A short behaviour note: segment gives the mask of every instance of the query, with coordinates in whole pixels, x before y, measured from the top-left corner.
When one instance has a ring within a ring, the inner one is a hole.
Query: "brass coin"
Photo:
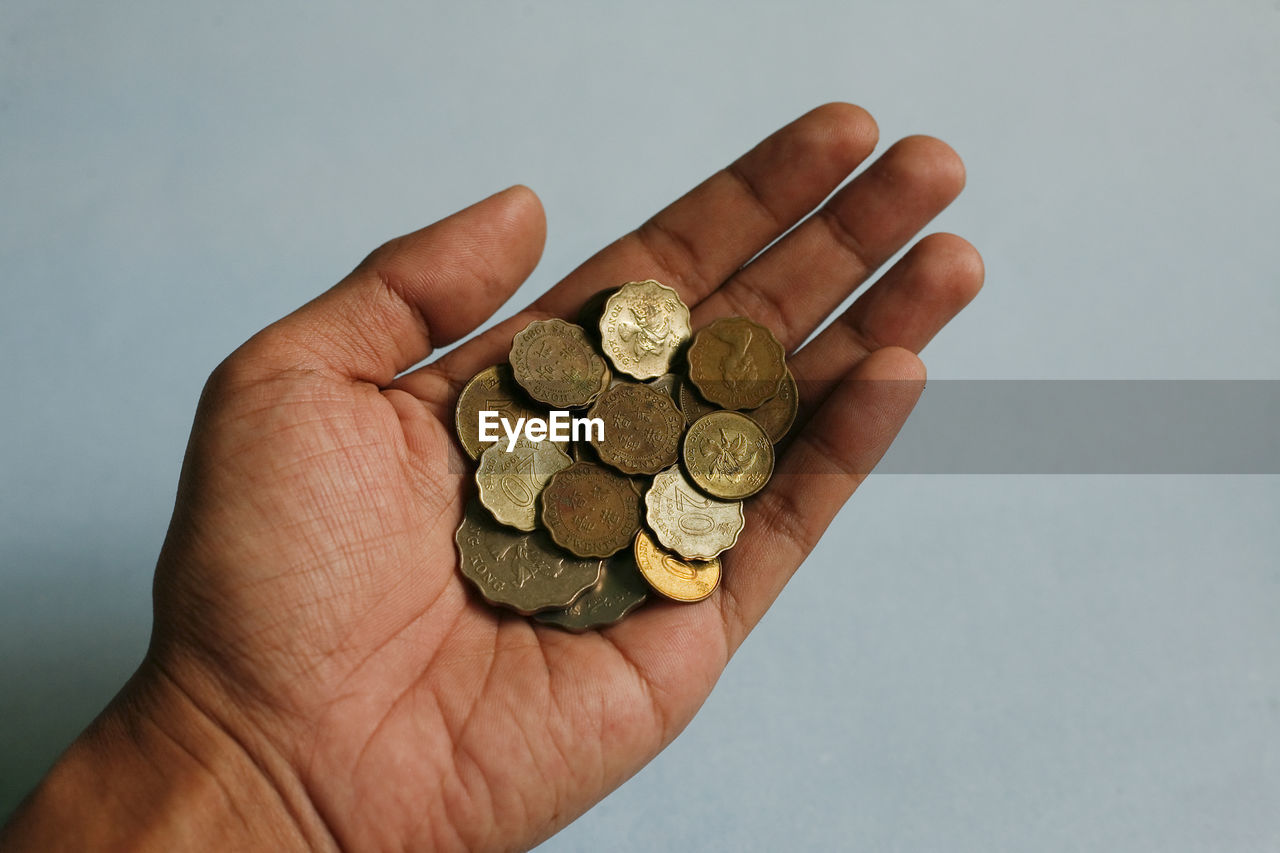
[[[640,380],[654,378],[670,371],[671,359],[690,335],[690,317],[688,309],[674,290],[654,280],[625,283],[606,300],[599,322],[600,335],[603,349],[617,371]]]
[[[464,387],[459,395],[455,409],[455,427],[459,440],[467,454],[473,459],[477,459],[485,448],[495,443],[494,441],[482,442],[479,438],[479,412],[484,411],[496,411],[513,426],[521,418],[537,417],[546,418],[547,410],[534,406],[514,379],[510,366],[504,363],[486,368],[475,375]],[[497,433],[503,434],[500,426]]]
[[[589,417],[602,419],[603,431],[592,435],[592,444],[603,462],[627,474],[653,474],[673,464],[678,459],[680,439],[685,425],[683,417],[669,396],[644,384],[622,383],[603,392],[588,413]]]
[[[773,444],[762,427],[744,414],[731,411],[717,411],[704,416],[690,426],[683,442],[683,461],[689,477],[703,492],[722,500],[741,500],[756,493],[766,485],[772,473],[774,462]]]
[[[554,545],[544,531],[521,533],[499,525],[475,499],[468,502],[465,514],[455,536],[460,555],[460,571],[490,603],[509,607],[523,614],[569,606],[581,593],[595,585],[605,564],[602,559],[579,559],[565,553]]]
[[[645,496],[647,524],[656,536],[660,544],[687,559],[710,560],[734,545],[744,525],[742,503],[722,501],[705,496],[687,480],[677,465],[655,475],[652,485]]]
[[[522,434],[516,441],[511,451],[507,450],[508,442],[504,439],[487,448],[482,454],[475,477],[481,502],[499,522],[524,531],[534,531],[537,520],[537,499],[552,474],[571,465],[573,461],[561,448],[549,441],[533,442]]]
[[[603,358],[597,354],[582,328],[559,319],[533,321],[514,336],[509,358],[515,380],[535,400],[560,409],[586,407],[609,384],[608,370]]]
[[[722,408],[734,410],[758,408],[776,394],[786,369],[784,349],[768,328],[743,317],[730,317],[717,320],[698,331],[688,351],[689,378],[704,399]]]
[[[630,544],[640,525],[640,499],[627,478],[607,468],[587,462],[577,462],[553,475],[543,490],[541,501],[541,522],[557,544],[580,557],[608,557]]]
[[[695,602],[707,598],[718,586],[721,575],[721,563],[718,557],[703,561],[683,560],[658,546],[646,531],[642,530],[636,536],[633,549],[635,561],[644,578],[652,588],[667,598],[682,602]]]
[[[762,427],[775,445],[787,434],[793,424],[798,412],[798,389],[794,378],[788,367],[785,373],[777,394],[758,408],[747,410],[743,412]]]
[[[621,551],[606,561],[600,580],[566,608],[541,612],[534,617],[537,621],[558,626],[573,631],[583,631],[614,624],[648,599],[649,586],[641,575],[630,549]]]

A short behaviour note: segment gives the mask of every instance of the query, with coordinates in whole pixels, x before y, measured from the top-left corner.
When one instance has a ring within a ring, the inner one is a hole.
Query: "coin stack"
[[[744,524],[743,501],[767,485],[774,466],[774,445],[788,432],[797,414],[798,393],[781,345],[767,328],[744,317],[719,318],[690,336],[690,312],[674,290],[651,279],[604,290],[587,300],[575,324],[559,319],[534,321],[514,336],[508,362],[484,369],[467,383],[458,398],[455,425],[463,449],[475,461],[478,495],[469,502],[456,536],[462,573],[488,602],[576,632],[615,623],[644,602],[653,590],[672,601],[693,602],[708,598],[720,582],[722,554],[736,543]],[[574,422],[567,440],[552,440],[544,430],[552,409],[598,423],[596,430]],[[505,422],[496,441],[481,441],[480,413],[493,411]],[[514,433],[520,419],[545,426]]]

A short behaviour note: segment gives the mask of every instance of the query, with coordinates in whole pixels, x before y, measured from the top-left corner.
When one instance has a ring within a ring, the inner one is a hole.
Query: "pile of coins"
[[[478,465],[475,477],[479,493],[468,504],[456,536],[461,571],[487,601],[570,630],[585,630],[615,623],[644,602],[653,590],[674,601],[695,602],[710,596],[721,579],[720,555],[735,544],[744,525],[743,500],[763,489],[773,472],[775,444],[788,432],[797,414],[798,393],[781,345],[768,329],[742,316],[718,319],[691,336],[689,310],[674,290],[650,279],[599,292],[584,305],[576,324],[557,319],[534,321],[514,336],[508,362],[487,368],[471,379],[458,397],[455,426],[463,449]],[[578,417],[565,440],[545,430],[552,409]],[[497,430],[498,440],[481,441],[481,414],[494,411],[507,424]],[[520,421],[543,426],[517,431]]]

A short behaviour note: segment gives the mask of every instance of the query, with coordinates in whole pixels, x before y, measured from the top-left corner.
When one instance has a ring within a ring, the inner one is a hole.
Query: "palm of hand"
[[[573,636],[480,604],[457,573],[453,537],[470,487],[450,421],[456,390],[475,370],[503,359],[513,331],[538,316],[568,313],[599,287],[652,276],[675,286],[694,310],[695,328],[722,314],[749,313],[774,328],[790,351],[847,294],[958,192],[963,178],[954,154],[933,139],[905,139],[760,259],[742,264],[820,201],[874,146],[874,124],[857,108],[830,106],[806,115],[580,268],[530,309],[423,368],[396,378],[437,344],[469,333],[528,274],[540,250],[543,229],[535,199],[525,190],[508,191],[380,249],[338,287],[254,338],[215,373],[201,403],[175,515],[157,575],[155,664],[271,767],[290,776],[306,805],[341,844],[525,846],[554,832],[642,766],[687,724],[738,645],[906,418],[923,379],[915,352],[973,295],[981,281],[980,261],[960,238],[941,235],[925,239],[829,328],[793,356],[805,422],[780,461],[775,484],[749,506],[746,531],[725,562],[725,585],[698,606],[651,603],[616,627]],[[817,282],[807,305],[793,302],[792,280]]]

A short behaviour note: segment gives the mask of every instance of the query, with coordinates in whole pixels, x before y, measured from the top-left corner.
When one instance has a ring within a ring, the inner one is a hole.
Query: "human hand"
[[[530,846],[564,826],[649,761],[687,725],[732,655],[899,430],[923,387],[924,370],[915,353],[974,296],[982,281],[981,260],[965,240],[941,233],[923,239],[806,346],[799,346],[841,302],[960,192],[964,167],[947,145],[925,136],[903,139],[823,205],[823,201],[877,144],[877,126],[860,108],[835,103],[806,114],[591,259],[516,316],[422,367],[402,373],[483,322],[530,273],[540,254],[546,227],[535,195],[513,188],[376,250],[340,284],[248,341],[214,372],[200,402],[169,533],[156,570],[153,643],[138,674],[20,813],[7,840],[34,843],[75,830],[74,805],[96,796],[114,804],[109,837],[138,846],[130,822],[151,825],[150,841],[172,847],[175,836],[207,846],[215,834],[271,846],[520,848]],[[724,557],[724,583],[707,601],[689,606],[656,601],[604,631],[572,635],[484,605],[459,575],[453,539],[470,486],[451,420],[456,392],[477,370],[505,359],[513,333],[535,318],[572,315],[600,288],[647,277],[674,286],[691,308],[695,330],[720,315],[744,314],[772,328],[786,347],[801,393],[800,417],[768,488],[750,502],[740,543]]]

